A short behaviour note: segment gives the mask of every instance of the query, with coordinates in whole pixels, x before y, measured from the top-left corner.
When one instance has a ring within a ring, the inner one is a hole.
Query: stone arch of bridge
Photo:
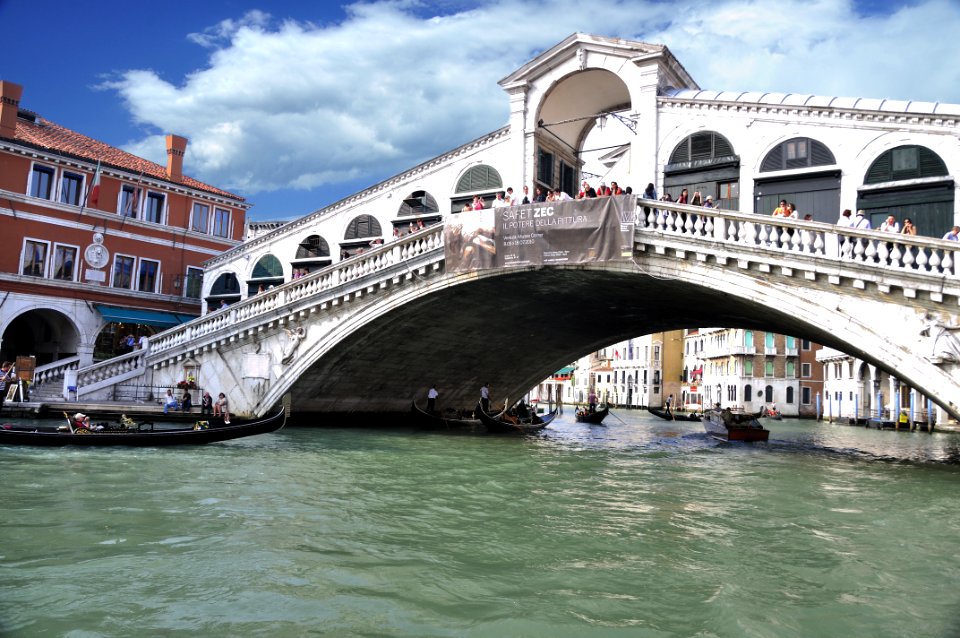
[[[407,412],[412,400],[424,397],[431,383],[437,383],[444,407],[472,408],[481,384],[489,380],[498,400],[518,397],[550,374],[585,354],[615,342],[648,333],[694,326],[738,327],[783,333],[831,346],[887,371],[928,396],[956,417],[958,409],[949,399],[958,385],[948,373],[918,353],[912,318],[918,311],[908,303],[892,313],[890,299],[859,299],[854,305],[844,291],[763,275],[707,263],[670,274],[669,258],[660,263],[652,261],[617,265],[498,270],[460,275],[442,274],[383,298],[371,295],[337,318],[334,329],[308,341],[265,392],[256,411],[265,411],[289,391],[300,411],[324,413]],[[892,335],[889,325],[906,326]]]

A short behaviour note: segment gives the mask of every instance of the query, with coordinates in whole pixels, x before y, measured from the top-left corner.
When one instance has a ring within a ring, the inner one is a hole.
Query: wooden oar
[[[63,413],[65,418],[67,422],[68,427],[71,434],[74,434],[74,430],[69,415],[64,411]]]

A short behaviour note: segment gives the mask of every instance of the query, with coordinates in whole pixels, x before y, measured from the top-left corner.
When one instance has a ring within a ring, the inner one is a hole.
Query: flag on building
[[[100,187],[100,162],[98,161],[91,187],[89,191],[88,199],[89,205],[94,206],[98,203]]]

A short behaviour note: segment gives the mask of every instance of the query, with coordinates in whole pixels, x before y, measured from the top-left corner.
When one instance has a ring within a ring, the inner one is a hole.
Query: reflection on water
[[[4,497],[0,509],[0,636],[264,635],[489,636],[948,636],[956,627],[960,579],[957,552],[958,434],[895,433],[799,421],[767,422],[772,437],[767,444],[724,444],[707,437],[696,423],[662,421],[646,414],[615,410],[599,427],[577,423],[567,414],[535,438],[389,430],[297,429],[195,448],[75,449],[0,448]]]

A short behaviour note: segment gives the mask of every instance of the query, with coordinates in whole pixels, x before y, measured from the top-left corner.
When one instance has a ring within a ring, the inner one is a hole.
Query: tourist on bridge
[[[436,400],[438,396],[438,392],[436,389],[436,384],[432,384],[428,392],[427,397],[427,412],[432,414],[435,410]]]
[[[902,226],[901,233],[911,235],[917,235],[917,229],[910,218],[905,218]]]
[[[879,230],[883,232],[900,233],[900,226],[893,215],[888,215],[885,221],[880,226]]]
[[[953,226],[951,230],[943,236],[943,240],[956,241],[960,241],[960,226]]]
[[[837,226],[842,227],[853,227],[854,221],[852,218],[852,212],[850,209],[846,209],[841,213],[837,222]]]
[[[785,217],[789,216],[789,209],[787,201],[785,199],[781,199],[779,204],[772,213],[772,217]]]
[[[872,225],[869,219],[867,218],[863,209],[857,210],[857,212],[852,225],[853,228],[867,230],[872,229]]]

